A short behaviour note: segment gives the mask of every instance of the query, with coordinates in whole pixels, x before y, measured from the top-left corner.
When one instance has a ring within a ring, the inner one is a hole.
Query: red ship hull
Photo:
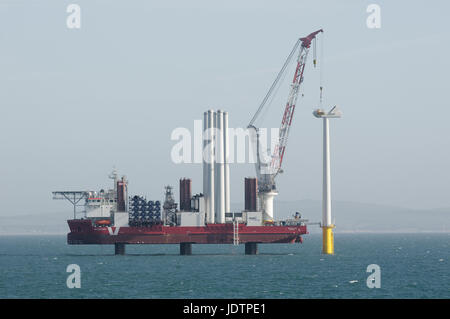
[[[185,243],[208,244],[233,244],[233,224],[212,224],[200,227],[174,227],[159,225],[155,225],[148,227],[94,227],[90,220],[83,220],[76,219],[67,221],[71,230],[67,237],[68,244],[114,244],[118,243],[125,244],[174,244]],[[248,226],[239,223],[238,236],[240,243],[289,243],[302,242],[302,235],[308,233],[306,226],[302,225],[290,226]]]

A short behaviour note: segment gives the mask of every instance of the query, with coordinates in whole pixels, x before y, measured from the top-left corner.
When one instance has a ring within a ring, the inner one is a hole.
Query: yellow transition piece
[[[334,254],[334,238],[333,231],[334,225],[329,225],[331,226],[322,226],[323,232],[323,251],[322,249],[323,254]]]

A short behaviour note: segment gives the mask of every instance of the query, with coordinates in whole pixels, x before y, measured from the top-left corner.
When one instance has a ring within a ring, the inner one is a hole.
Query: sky
[[[64,1],[0,0],[0,184],[1,216],[56,211],[71,211],[69,204],[52,200],[51,192],[55,190],[97,190],[113,186],[107,176],[114,166],[129,179],[130,194],[144,194],[149,198],[162,199],[165,185],[177,186],[180,177],[193,178],[193,192],[202,192],[202,164],[176,164],[171,161],[172,131],[180,126],[193,130],[194,120],[201,120],[205,109],[222,109],[229,112],[230,127],[246,127],[297,39],[323,27],[323,55],[318,53],[321,70],[314,69],[309,56],[302,91],[305,97],[299,98],[283,165],[284,173],[277,178],[279,200],[321,199],[322,185],[322,123],[311,114],[317,106],[321,72],[325,107],[338,105],[343,112],[343,118],[331,120],[332,199],[336,200],[423,209],[450,207],[450,138],[448,90],[450,43],[449,3],[445,1],[366,1],[121,1],[78,0]],[[244,177],[256,175],[252,164],[232,164],[231,169],[231,202],[243,202]],[[267,127],[279,127],[288,91],[287,81],[267,114]],[[66,24],[67,5],[77,3],[81,9],[81,29],[69,29]],[[381,29],[367,28],[367,6],[374,3],[381,7]]]

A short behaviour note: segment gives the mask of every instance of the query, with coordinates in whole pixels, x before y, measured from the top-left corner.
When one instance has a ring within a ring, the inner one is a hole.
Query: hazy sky
[[[177,165],[171,162],[170,151],[175,142],[170,140],[171,131],[178,127],[193,129],[194,120],[202,119],[203,111],[211,108],[228,110],[231,127],[246,127],[296,40],[320,28],[325,30],[323,75],[326,105],[340,105],[345,117],[331,121],[332,151],[332,195],[335,200],[375,203],[413,208],[450,207],[450,139],[448,85],[450,60],[449,3],[445,1],[259,1],[147,1],[118,1],[78,0],[64,1],[0,0],[0,185],[1,215],[35,213],[65,209],[71,214],[68,204],[51,201],[51,191],[70,189],[100,189],[112,185],[107,177],[114,164],[130,181],[130,191],[161,200],[164,184],[178,185],[179,177],[192,177],[194,193],[202,191],[201,164]],[[322,123],[311,114],[317,105],[319,81],[318,70],[313,70],[310,56],[303,88],[305,98],[299,99],[284,164],[285,173],[278,178],[279,200],[321,199],[322,165]],[[243,178],[255,174],[253,165],[231,166],[232,202],[243,202]],[[71,2],[81,5],[81,29],[68,29],[66,8]],[[368,29],[366,8],[371,2],[381,5],[381,29]],[[279,127],[287,92],[285,86],[279,104],[272,107],[267,126]]]

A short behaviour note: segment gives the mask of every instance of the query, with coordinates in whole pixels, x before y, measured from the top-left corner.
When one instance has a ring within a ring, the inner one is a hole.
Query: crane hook
[[[314,68],[316,68],[317,60],[316,45],[316,38],[314,38],[313,41],[313,62]]]

